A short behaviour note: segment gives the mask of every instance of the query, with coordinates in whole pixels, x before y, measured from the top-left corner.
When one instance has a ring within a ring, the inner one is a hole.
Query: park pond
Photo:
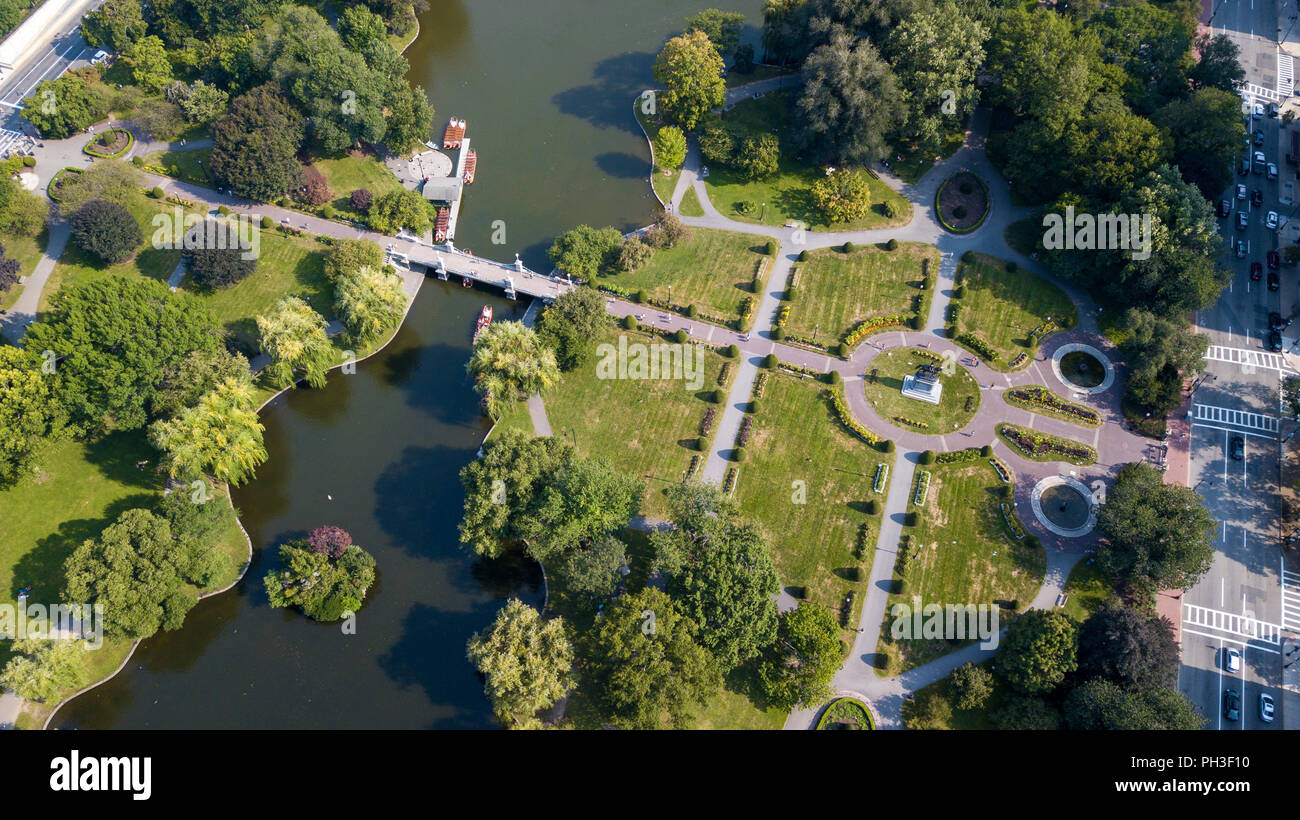
[[[487,728],[495,725],[480,679],[465,658],[466,639],[489,623],[510,595],[540,606],[543,594],[539,568],[524,559],[479,562],[459,547],[456,533],[464,497],[456,474],[472,459],[489,428],[465,370],[474,318],[484,301],[493,305],[498,320],[521,317],[524,307],[483,291],[430,279],[423,286],[404,325],[388,346],[348,375],[333,370],[326,388],[283,393],[261,412],[270,458],[253,481],[233,493],[254,547],[253,563],[241,584],[196,606],[180,630],[145,640],[117,677],[64,705],[50,725],[59,728]],[[413,81],[424,84],[442,122],[452,115],[468,120],[480,162],[478,179],[467,195],[456,244],[507,262],[518,251],[532,268],[550,270],[544,253],[556,233],[583,222],[627,229],[649,222],[655,202],[647,184],[649,150],[632,114],[632,98],[652,83],[651,64],[664,39],[679,32],[685,18],[709,4],[670,0],[653,4],[593,4],[572,0],[533,4],[436,0],[421,18],[422,35],[407,52]],[[276,545],[322,524],[340,525],[377,558],[378,579],[357,617],[355,635],[344,635],[338,624],[315,624],[294,611],[270,609],[261,583]],[[757,42],[758,4],[714,1],[710,4],[750,15],[745,41]],[[505,228],[505,245],[489,242],[499,219]]]

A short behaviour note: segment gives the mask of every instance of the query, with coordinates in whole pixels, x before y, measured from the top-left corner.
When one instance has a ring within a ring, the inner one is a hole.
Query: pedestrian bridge
[[[536,273],[526,268],[517,256],[514,264],[497,262],[457,249],[451,244],[431,245],[406,237],[388,245],[387,251],[390,260],[399,266],[414,270],[416,265],[421,266],[426,274],[431,273],[442,280],[453,276],[502,289],[507,297],[513,299],[520,295],[542,299],[548,302],[574,287],[572,283],[560,278]]]

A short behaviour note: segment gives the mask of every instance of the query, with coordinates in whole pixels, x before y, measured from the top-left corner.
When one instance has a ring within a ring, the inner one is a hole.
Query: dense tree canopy
[[[141,189],[145,180],[143,174],[127,162],[116,160],[99,160],[79,174],[68,175],[59,188],[59,207],[62,214],[71,216],[83,205],[92,200],[103,200],[128,208],[142,201]]]
[[[134,255],[143,242],[143,235],[138,222],[129,210],[116,203],[94,198],[84,203],[71,215],[70,222],[73,239],[80,248],[108,264],[115,264],[125,261]]]
[[[314,620],[327,622],[339,620],[347,613],[359,610],[367,592],[375,579],[375,560],[369,553],[357,545],[349,545],[340,556],[336,557],[314,551],[304,538],[280,545],[278,566],[269,571],[263,578],[271,607],[295,607]]]
[[[232,100],[229,112],[212,124],[213,145],[209,166],[217,182],[242,196],[265,201],[277,199],[302,184],[301,166],[296,157],[304,137],[304,124],[301,117],[274,86],[260,86]]]
[[[1134,461],[1121,469],[1098,514],[1098,529],[1104,537],[1097,551],[1097,562],[1103,570],[1123,579],[1147,585],[1155,589],[1185,589],[1194,585],[1209,568],[1214,556],[1214,548],[1209,538],[1216,524],[1200,497],[1190,487],[1164,482],[1161,473],[1148,464]]]
[[[1114,730],[1127,731],[1142,730],[1187,731],[1205,728],[1205,717],[1185,695],[1174,689],[1162,687],[1125,688],[1106,678],[1095,678],[1072,690],[1064,702],[1063,711],[1067,727],[1073,730]]]
[[[483,455],[463,468],[459,476],[465,491],[464,514],[459,528],[461,544],[476,553],[489,558],[498,557],[505,542],[520,538],[517,527],[525,509],[532,503],[535,495],[573,456],[573,446],[559,437],[533,437],[512,428],[506,428],[483,444]]]
[[[216,321],[208,309],[189,294],[169,292],[166,286],[154,280],[111,277],[59,289],[52,298],[51,310],[26,330],[25,345],[29,351],[52,351],[57,358],[57,393],[76,425],[87,433],[102,433],[117,429],[137,429],[148,423],[150,405],[163,382],[165,372],[192,352],[215,350],[219,343]]]
[[[26,472],[40,448],[55,427],[61,411],[55,402],[51,379],[41,373],[41,360],[29,350],[0,344],[0,488],[11,485]]]
[[[399,188],[374,198],[367,214],[367,219],[372,229],[384,234],[394,235],[404,229],[417,234],[427,230],[430,224],[430,205],[420,193],[406,188]]]
[[[604,297],[593,288],[583,287],[564,292],[544,309],[536,327],[539,338],[554,350],[561,371],[572,371],[588,362],[602,333],[610,324],[610,317],[606,311]]]
[[[527,512],[518,523],[519,533],[527,541],[529,552],[544,563],[558,558],[576,549],[588,547],[622,527],[637,513],[645,487],[641,478],[614,469],[606,460],[573,458],[537,490]]]
[[[407,300],[402,277],[390,266],[372,267],[366,266],[343,275],[335,279],[335,304],[338,315],[354,338],[364,343],[371,342],[400,324],[406,308]]]
[[[887,137],[905,122],[906,112],[897,78],[870,41],[839,32],[828,43],[812,52],[803,65],[803,88],[797,99],[794,135],[799,146],[820,160],[867,163],[887,156]]]
[[[11,645],[12,656],[0,674],[0,687],[12,690],[25,699],[47,704],[75,686],[84,665],[86,646],[84,641],[56,639],[17,639]]]
[[[686,19],[686,32],[701,31],[705,34],[724,60],[736,51],[740,43],[740,34],[745,22],[745,14],[737,12],[728,12],[713,8],[709,8]]]
[[[337,360],[325,331],[327,321],[300,297],[288,296],[278,301],[270,313],[256,317],[261,349],[272,359],[267,371],[276,385],[283,386],[294,384],[298,378],[304,378],[310,386],[319,388],[325,384],[327,371]]]
[[[1080,674],[1092,677],[1104,677],[1123,686],[1175,686],[1180,659],[1178,647],[1174,640],[1171,626],[1167,620],[1148,616],[1128,607],[1102,607],[1080,626],[1078,657]]]
[[[664,88],[659,101],[671,119],[687,131],[693,130],[701,118],[713,109],[721,106],[725,100],[725,80],[722,75],[724,67],[723,61],[705,33],[697,29],[683,35],[670,39],[658,56],[653,67],[654,77]]]
[[[497,418],[509,407],[526,399],[534,393],[554,386],[561,379],[554,351],[542,343],[533,329],[515,321],[502,321],[491,324],[479,337],[473,348],[466,370],[474,377],[476,390],[482,395],[485,408],[490,416]]]
[[[263,443],[263,427],[258,418],[256,404],[249,379],[228,378],[202,396],[196,406],[183,410],[175,418],[156,421],[150,430],[150,441],[163,452],[165,466],[172,477],[191,481],[206,473],[213,475],[218,481],[238,485],[252,478],[255,469],[269,457]]]
[[[612,263],[614,255],[623,241],[622,235],[615,227],[597,228],[582,224],[558,235],[548,251],[548,257],[557,267],[574,277],[590,280],[604,267]]]
[[[21,116],[29,122],[46,138],[63,139],[84,130],[90,125],[104,117],[108,112],[107,102],[80,76],[73,74],[66,74],[54,80],[43,81],[37,85],[31,96],[23,100]]]
[[[1026,694],[1046,693],[1059,686],[1077,666],[1077,627],[1074,621],[1060,611],[1031,609],[1015,618],[1008,627],[997,658],[996,671],[1012,687]]]
[[[830,683],[841,664],[843,644],[839,636],[839,626],[828,608],[805,601],[796,608],[780,614],[776,639],[763,654],[758,671],[764,692],[770,703],[778,709],[791,710],[797,706],[814,707],[826,701],[833,694]]]

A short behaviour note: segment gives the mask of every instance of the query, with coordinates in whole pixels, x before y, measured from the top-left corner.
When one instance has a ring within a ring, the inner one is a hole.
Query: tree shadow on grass
[[[114,433],[96,441],[87,444],[84,449],[84,457],[87,462],[95,466],[104,478],[128,487],[161,491],[164,481],[161,475],[153,470],[158,464],[159,453],[148,442],[144,429]],[[149,461],[148,465],[142,469],[136,466],[140,461]]]

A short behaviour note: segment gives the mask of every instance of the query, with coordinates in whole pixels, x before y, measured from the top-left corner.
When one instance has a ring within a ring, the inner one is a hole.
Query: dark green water
[[[270,460],[234,498],[256,549],[253,565],[237,588],[199,604],[178,632],[161,634],[144,643],[118,677],[64,706],[53,725],[59,728],[484,728],[496,725],[476,674],[463,655],[468,637],[488,624],[510,594],[539,604],[540,573],[526,561],[479,563],[459,549],[455,535],[463,501],[457,472],[472,459],[487,429],[464,371],[473,320],[484,301],[493,304],[498,319],[517,318],[525,308],[488,293],[428,279],[400,332],[383,352],[360,364],[355,375],[332,373],[326,389],[292,391],[262,411]],[[457,245],[506,261],[517,251],[536,269],[548,269],[544,252],[555,234],[577,223],[632,227],[648,221],[654,200],[647,187],[648,149],[631,112],[631,98],[652,82],[650,65],[663,40],[680,30],[684,17],[708,5],[746,11],[756,24],[759,3],[658,0],[654,2],[436,2],[423,18],[421,39],[408,50],[413,80],[426,86],[442,126],[450,115],[465,118],[481,162],[463,207]],[[376,557],[380,576],[358,618],[355,636],[267,605],[261,582],[273,546],[325,523],[341,526]],[[494,248],[488,239],[498,218],[506,223],[507,244]]]

